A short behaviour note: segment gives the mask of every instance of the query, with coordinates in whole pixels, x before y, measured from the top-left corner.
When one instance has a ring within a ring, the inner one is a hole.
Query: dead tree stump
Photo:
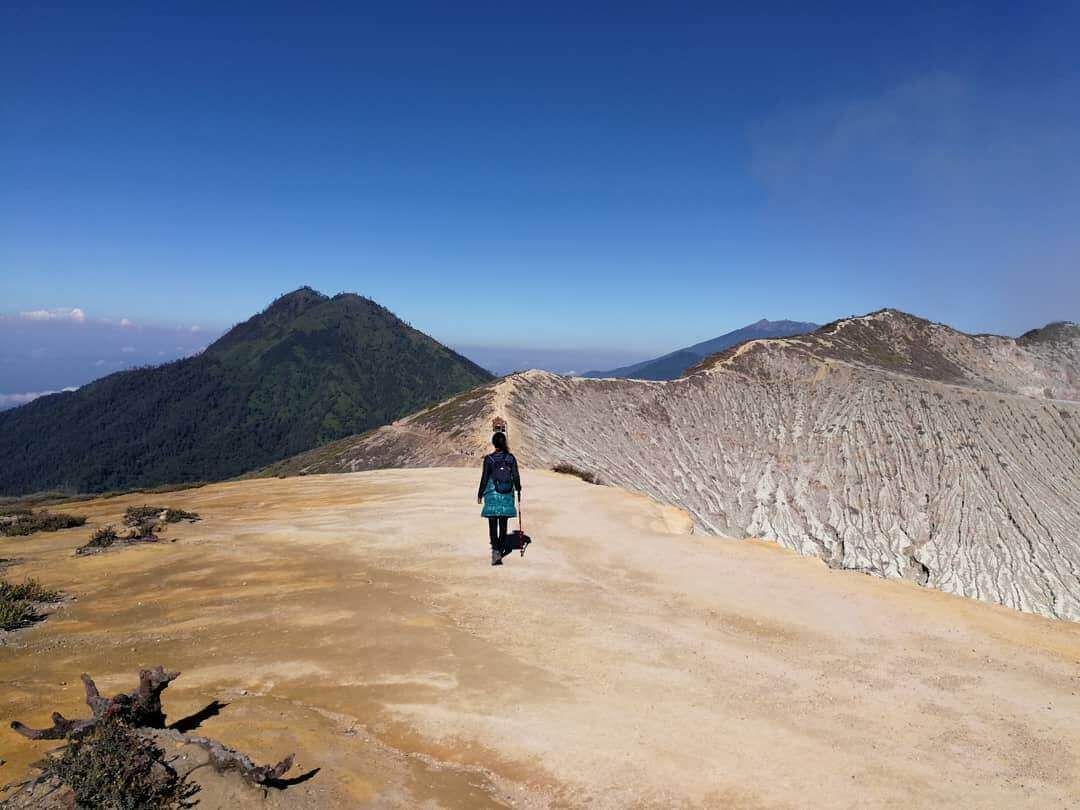
[[[69,720],[58,713],[52,713],[52,727],[36,729],[17,721],[11,722],[11,729],[32,740],[78,739],[93,730],[98,723],[107,720],[116,720],[133,729],[162,731],[171,738],[181,742],[199,745],[209,752],[211,765],[220,772],[235,770],[247,781],[265,787],[273,786],[292,766],[295,755],[290,755],[274,765],[257,765],[247,756],[218,742],[207,738],[184,735],[174,729],[165,729],[166,717],[161,705],[161,694],[181,673],[158,667],[153,670],[140,670],[139,686],[131,692],[108,697],[102,696],[93,679],[85,673],[81,676],[86,692],[86,702],[94,716],[88,719]]]

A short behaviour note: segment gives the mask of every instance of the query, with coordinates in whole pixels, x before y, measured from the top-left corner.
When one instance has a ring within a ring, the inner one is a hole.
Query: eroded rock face
[[[282,472],[327,472],[395,466],[475,463],[486,449],[486,422],[496,412],[508,417],[511,441],[524,464],[535,467],[567,462],[598,475],[604,482],[639,491],[688,510],[701,530],[728,536],[770,538],[801,553],[820,557],[830,566],[907,579],[939,589],[1050,616],[1080,620],[1080,402],[1080,326],[1058,323],[1015,340],[996,336],[970,336],[890,309],[828,325],[812,335],[749,342],[709,359],[682,379],[669,382],[567,378],[543,372],[525,372],[478,390],[467,404],[458,399],[362,437],[343,441],[285,463]]]

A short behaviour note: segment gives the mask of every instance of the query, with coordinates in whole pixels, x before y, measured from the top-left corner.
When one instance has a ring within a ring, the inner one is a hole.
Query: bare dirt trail
[[[130,688],[138,667],[162,663],[185,673],[164,695],[170,720],[190,714],[216,699],[229,704],[198,731],[241,749],[262,763],[296,751],[296,775],[319,767],[313,778],[266,799],[234,780],[202,775],[202,806],[335,807],[581,807],[1080,807],[1080,627],[903,584],[840,571],[768,544],[690,535],[686,515],[640,496],[551,474],[526,472],[526,528],[538,542],[501,568],[487,566],[486,528],[476,514],[474,471],[436,468],[246,481],[169,494],[104,499],[77,506],[95,524],[116,520],[127,505],[150,502],[199,511],[203,522],[169,529],[180,541],[75,560],[70,554],[93,527],[0,543],[0,556],[24,560],[7,577],[32,575],[78,596],[42,624],[8,637],[0,652],[0,719],[46,725],[50,710],[82,716],[79,672],[90,672],[105,692]],[[17,780],[48,747],[0,728],[0,782]]]
[[[595,475],[603,483],[638,492],[687,511],[701,531],[733,539],[765,537],[836,568],[872,573],[1055,618],[1080,621],[1080,325],[1055,324],[1015,339],[962,333],[891,309],[837,322],[809,335],[755,340],[712,357],[678,380],[577,379],[535,370],[512,374],[361,436],[348,437],[274,464],[260,475],[353,472],[391,467],[474,467],[488,450],[491,416],[505,417],[514,451],[525,463],[545,470],[568,464]]]

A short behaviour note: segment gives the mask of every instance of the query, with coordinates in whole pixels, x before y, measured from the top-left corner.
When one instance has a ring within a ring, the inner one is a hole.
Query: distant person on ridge
[[[497,431],[491,436],[495,451],[484,458],[477,502],[483,504],[482,517],[488,518],[492,565],[501,565],[507,538],[507,527],[509,518],[517,516],[514,491],[520,500],[522,487],[516,458],[510,453],[505,432]]]

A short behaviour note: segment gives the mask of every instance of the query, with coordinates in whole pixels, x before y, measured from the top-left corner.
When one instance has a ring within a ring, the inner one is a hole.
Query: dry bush
[[[188,801],[198,788],[181,778],[165,759],[165,752],[151,740],[127,727],[116,717],[110,717],[96,724],[86,735],[72,739],[60,754],[47,757],[41,765],[44,776],[72,789],[77,808],[101,808],[111,810],[166,810],[194,806]]]

